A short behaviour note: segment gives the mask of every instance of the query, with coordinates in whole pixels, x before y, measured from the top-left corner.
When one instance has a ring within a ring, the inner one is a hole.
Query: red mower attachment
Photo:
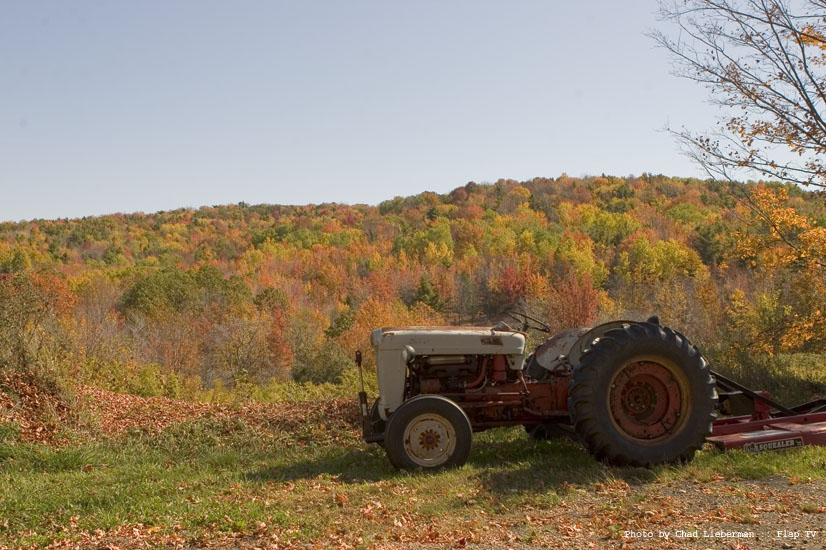
[[[768,393],[753,391],[713,371],[720,393],[720,408],[722,413],[735,415],[717,420],[713,424],[711,436],[706,440],[723,449],[740,449],[751,452],[780,450],[808,445],[826,446],[826,399],[820,399],[792,407],[787,407],[770,399]]]

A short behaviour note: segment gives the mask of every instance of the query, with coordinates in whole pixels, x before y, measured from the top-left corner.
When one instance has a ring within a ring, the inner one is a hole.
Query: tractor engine
[[[476,391],[482,388],[486,382],[497,383],[517,380],[517,371],[508,368],[506,358],[501,355],[484,356],[476,355],[433,355],[414,359],[408,366],[414,375],[410,378],[410,393],[415,395],[421,393],[459,393],[467,391]]]
[[[501,323],[491,328],[459,327],[389,327],[373,331],[371,338],[376,354],[380,394],[375,414],[385,421],[402,402],[421,395],[440,395],[462,405],[476,432],[522,419],[526,426],[568,416],[566,404],[570,369],[557,368],[553,371],[541,369],[542,382],[522,375],[526,365],[535,363],[533,356],[525,357],[525,334]]]
[[[371,332],[371,343],[375,351],[379,389],[378,413],[383,421],[406,400],[421,394],[464,395],[470,395],[519,378],[525,362],[525,335],[505,326],[489,328],[459,327],[387,327]]]

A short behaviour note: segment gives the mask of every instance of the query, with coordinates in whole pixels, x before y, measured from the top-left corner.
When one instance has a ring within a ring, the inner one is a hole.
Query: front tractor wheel
[[[708,364],[697,349],[683,336],[668,328],[652,323],[630,323],[620,328],[610,330],[590,345],[583,354],[571,380],[569,395],[569,408],[575,428],[588,449],[597,458],[614,464],[644,466],[656,463],[690,460],[710,433],[716,410],[716,391]]]
[[[461,465],[465,463],[471,450],[472,430],[470,422],[466,414],[455,402],[437,395],[426,395],[416,397],[402,404],[390,417],[387,427],[384,445],[390,461],[396,468],[410,470],[422,469],[430,470]]]

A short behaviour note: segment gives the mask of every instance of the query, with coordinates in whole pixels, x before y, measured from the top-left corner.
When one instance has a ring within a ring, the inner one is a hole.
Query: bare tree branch
[[[663,0],[660,5],[661,18],[676,25],[678,33],[674,40],[658,30],[650,35],[673,56],[677,74],[705,85],[710,91],[711,101],[721,107],[720,130],[710,135],[694,134],[685,129],[676,133],[683,144],[694,151],[692,155],[711,176],[733,177],[745,172],[790,183],[826,189],[826,167],[823,160],[826,149],[826,3],[820,0],[690,0],[682,2]]]

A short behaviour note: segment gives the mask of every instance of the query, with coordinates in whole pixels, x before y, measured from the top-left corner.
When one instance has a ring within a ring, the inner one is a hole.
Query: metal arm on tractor
[[[806,445],[826,445],[826,397],[791,407],[785,406],[771,399],[768,392],[752,390],[716,372],[712,372],[720,392],[720,411],[732,416],[715,420],[709,441],[722,449],[742,449],[748,451],[778,450]]]

